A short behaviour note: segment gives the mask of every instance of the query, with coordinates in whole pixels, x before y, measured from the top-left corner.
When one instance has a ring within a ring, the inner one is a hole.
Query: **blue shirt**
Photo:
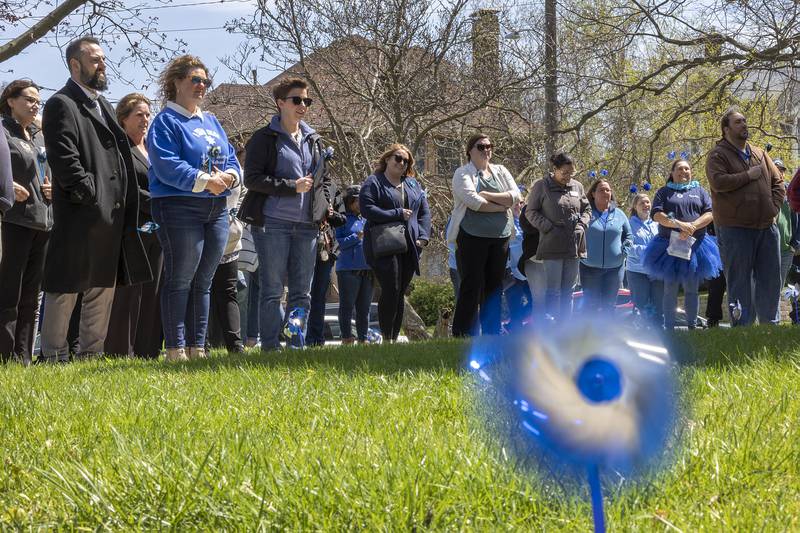
[[[619,267],[623,264],[626,254],[632,243],[631,228],[626,215],[619,208],[611,207],[606,211],[601,213],[595,209],[592,210],[592,218],[586,232],[587,257],[580,261],[587,266],[595,268],[614,268]]]
[[[652,203],[651,216],[658,212],[668,215],[672,213],[675,219],[682,222],[692,222],[703,214],[712,210],[710,196],[702,187],[698,186],[685,191],[678,191],[667,187],[663,187],[657,191]],[[666,239],[670,239],[670,232],[679,230],[659,225],[659,236]],[[705,227],[697,230],[693,235],[697,240],[696,246],[702,240],[707,231]]]
[[[209,163],[224,172],[231,172],[241,178],[241,168],[225,132],[215,116],[201,111],[192,115],[170,101],[165,108],[157,115],[148,131],[147,140],[148,153],[151,165],[148,174],[150,194],[152,198],[175,196],[210,197],[224,197],[230,194],[229,189],[217,196],[208,191],[193,192],[197,176],[201,171],[210,174]]]
[[[650,218],[643,222],[637,215],[633,215],[630,219],[630,223],[632,235],[632,244],[628,253],[627,258],[626,269],[633,272],[642,273],[647,274],[641,262],[641,255],[644,250],[652,239],[658,234],[659,228],[659,224]]]
[[[300,143],[296,142],[289,133],[285,132],[280,122],[280,115],[274,115],[271,120],[269,128],[278,133],[276,144],[277,158],[274,172],[276,178],[291,179],[298,179],[313,173],[312,147],[308,137],[316,132],[307,124],[301,121],[299,125],[301,134]],[[311,200],[312,190],[304,193],[296,193],[288,195],[269,195],[264,202],[263,211],[265,217],[286,221],[308,223],[312,222]]]
[[[335,234],[340,247],[340,251],[339,256],[336,262],[336,271],[366,270],[370,269],[366,262],[363,249],[363,238],[359,238],[358,233],[364,230],[365,219],[352,213],[348,212],[346,216],[346,220],[344,225],[336,228]]]
[[[514,217],[514,238],[509,241],[509,256],[507,264],[507,268],[511,270],[512,275],[517,279],[522,281],[526,280],[526,276],[521,273],[518,268],[518,264],[523,252],[522,247],[523,238],[524,236],[519,223],[519,218]]]

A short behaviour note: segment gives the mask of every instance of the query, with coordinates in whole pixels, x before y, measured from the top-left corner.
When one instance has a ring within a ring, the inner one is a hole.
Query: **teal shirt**
[[[467,209],[459,227],[470,235],[477,237],[492,238],[506,238],[510,236],[514,227],[513,218],[510,211],[494,213],[480,212]],[[501,192],[507,192],[500,188],[498,179],[490,172],[479,172],[476,187],[477,192],[485,191],[494,193]]]

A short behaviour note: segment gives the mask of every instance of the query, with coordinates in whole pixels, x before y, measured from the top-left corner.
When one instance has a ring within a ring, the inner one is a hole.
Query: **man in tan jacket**
[[[781,288],[779,233],[774,221],[784,200],[785,190],[779,171],[765,151],[748,143],[749,133],[745,116],[736,109],[730,109],[721,117],[721,128],[723,137],[709,153],[706,164],[706,173],[711,189],[713,218],[728,286],[728,299],[731,306],[741,309],[741,316],[733,325],[750,325],[757,315],[760,323],[775,323]],[[755,302],[751,298],[753,280],[755,284]]]

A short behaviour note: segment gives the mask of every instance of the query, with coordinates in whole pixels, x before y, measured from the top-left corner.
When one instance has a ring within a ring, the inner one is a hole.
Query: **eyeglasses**
[[[298,106],[302,104],[306,107],[310,107],[313,103],[313,99],[308,97],[304,98],[297,96],[290,96],[282,99],[291,101],[294,105]]]
[[[492,150],[494,145],[490,144],[476,144],[475,147],[480,151]]]
[[[41,101],[38,99],[34,97],[28,96],[21,96],[23,95],[19,96],[24,99],[28,104],[33,105],[41,105]]]
[[[205,87],[211,87],[212,83],[212,80],[208,78],[204,78],[200,76],[193,76],[190,78],[193,85],[198,85],[202,83]]]
[[[396,162],[404,165],[408,164],[409,161],[410,160],[394,153],[393,157]]]

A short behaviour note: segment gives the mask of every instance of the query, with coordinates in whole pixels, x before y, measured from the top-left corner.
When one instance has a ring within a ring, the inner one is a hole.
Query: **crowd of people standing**
[[[212,83],[203,61],[189,54],[172,60],[160,77],[161,112],[152,117],[152,102],[140,93],[125,95],[114,109],[102,95],[108,84],[104,52],[96,38],[85,37],[68,44],[65,54],[70,76],[65,86],[48,99],[38,126],[41,97],[34,81],[17,79],[6,86],[0,99],[4,135],[0,135],[0,211],[2,215],[0,258],[0,356],[32,362],[37,328],[41,328],[41,362],[62,362],[103,353],[157,358],[164,348],[169,362],[205,358],[210,342],[236,353],[259,342],[263,351],[279,349],[289,320],[299,318],[305,330],[299,342],[322,345],[326,296],[335,270],[340,294],[339,319],[344,343],[366,342],[373,289],[379,289],[378,321],[384,341],[397,340],[403,322],[405,295],[433,233],[427,195],[416,175],[413,150],[394,143],[377,157],[372,174],[361,184],[339,189],[330,175],[329,152],[318,133],[303,119],[313,103],[306,80],[287,76],[272,87],[277,113],[237,152],[217,118],[200,107]],[[576,162],[566,152],[552,156],[552,172],[532,184],[529,193],[504,166],[494,161],[491,137],[479,132],[466,140],[465,163],[452,178],[453,208],[446,230],[456,295],[452,332],[455,336],[502,333],[503,293],[514,316],[529,313],[534,324],[546,319],[566,319],[573,311],[573,291],[579,278],[586,311],[612,312],[620,286],[627,280],[636,308],[654,324],[673,329],[679,288],[684,290],[688,326],[695,327],[700,282],[725,278],[736,324],[777,323],[779,294],[792,259],[798,224],[786,203],[781,163],[750,144],[745,116],[733,109],[721,117],[722,138],[706,159],[709,193],[694,179],[689,160],[674,160],[665,184],[654,196],[634,195],[627,215],[606,178],[594,179],[586,189],[575,177]],[[248,285],[248,317],[239,316],[239,288]]]

